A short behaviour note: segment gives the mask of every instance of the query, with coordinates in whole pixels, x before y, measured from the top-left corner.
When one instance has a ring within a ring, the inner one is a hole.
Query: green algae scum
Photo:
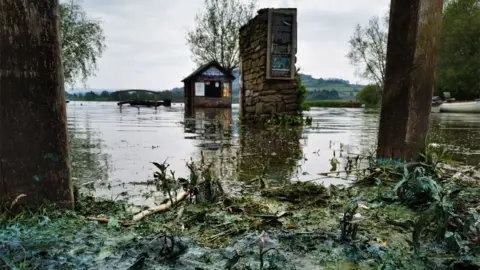
[[[78,197],[75,211],[62,211],[46,205],[39,214],[4,212],[1,219],[0,242],[1,267],[15,269],[414,269],[477,269],[480,262],[477,258],[480,252],[480,179],[477,168],[457,164],[451,165],[426,160],[425,162],[406,164],[380,162],[365,171],[351,186],[326,186],[303,182],[271,186],[266,186],[257,181],[232,187],[219,189],[214,183],[219,180],[209,177],[208,165],[200,163],[192,170],[189,179],[200,179],[196,195],[175,203],[168,210],[150,215],[139,221],[133,222],[128,202],[100,200],[84,195]],[[181,191],[176,189],[175,175],[164,174],[172,185],[168,187],[173,192]],[[187,185],[186,190],[194,190]]]

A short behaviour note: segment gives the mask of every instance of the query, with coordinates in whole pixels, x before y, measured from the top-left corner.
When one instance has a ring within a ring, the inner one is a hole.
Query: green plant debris
[[[480,254],[480,183],[472,180],[464,181],[453,177],[460,169],[448,168],[431,159],[414,165],[384,161],[372,163],[369,173],[351,186],[324,186],[306,182],[271,186],[267,177],[261,189],[244,184],[243,192],[226,194],[207,162],[191,163],[190,180],[182,180],[185,190],[192,190],[189,183],[194,179],[202,179],[196,195],[200,200],[186,200],[165,212],[154,214],[137,223],[126,223],[134,215],[128,211],[130,206],[124,201],[102,201],[83,195],[77,195],[75,212],[63,211],[48,206],[35,214],[27,211],[14,215],[4,211],[0,218],[0,266],[21,269],[39,268],[168,269],[299,269],[425,269],[429,268],[448,269],[454,265],[478,265],[474,258]],[[175,178],[174,172],[166,173],[167,165],[158,164],[159,171],[155,181],[165,189],[175,192],[166,183]],[[107,223],[88,221],[88,217],[103,218]]]
[[[289,185],[278,188],[263,191],[262,195],[266,197],[275,198],[281,201],[286,201],[294,203],[299,203],[301,202],[314,200],[318,202],[322,201],[324,205],[328,196],[328,192],[326,188],[322,185],[314,184],[310,182],[301,182]]]

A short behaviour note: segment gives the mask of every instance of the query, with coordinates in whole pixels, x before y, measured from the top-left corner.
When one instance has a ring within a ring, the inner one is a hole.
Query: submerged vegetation
[[[472,167],[464,167],[462,172],[444,162],[445,151],[437,148],[427,150],[423,162],[413,163],[390,162],[386,160],[375,160],[359,174],[358,179],[348,186],[324,186],[309,182],[275,183],[265,177],[260,181],[225,182],[217,176],[203,156],[199,162],[188,161],[189,175],[185,178],[177,177],[166,162],[153,164],[157,167],[153,183],[165,192],[167,208],[135,221],[126,201],[99,201],[84,194],[77,198],[75,211],[61,211],[54,207],[44,207],[37,215],[27,211],[17,214],[3,212],[0,223],[0,264],[15,269],[44,268],[74,268],[91,267],[140,269],[144,267],[162,269],[182,268],[187,269],[293,269],[323,266],[327,269],[336,269],[356,265],[368,269],[421,269],[429,267],[449,269],[478,264],[474,258],[480,254],[480,180]],[[181,198],[177,195],[184,191],[189,195]]]

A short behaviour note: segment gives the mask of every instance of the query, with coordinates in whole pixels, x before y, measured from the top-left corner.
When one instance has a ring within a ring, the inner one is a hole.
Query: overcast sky
[[[107,49],[99,62],[97,75],[89,80],[87,84],[88,88],[116,89],[121,88],[166,89],[182,86],[180,81],[195,68],[190,52],[185,41],[186,31],[194,27],[194,20],[196,13],[202,10],[204,1],[200,0],[84,0],[84,8],[89,16],[101,19],[106,39]],[[362,81],[354,75],[354,69],[345,56],[348,52],[348,41],[357,23],[364,24],[374,15],[382,15],[388,10],[389,0],[258,0],[259,8],[270,7],[296,7],[298,11],[298,41],[297,66],[301,67],[303,73],[311,74],[315,77],[347,79],[353,83]]]

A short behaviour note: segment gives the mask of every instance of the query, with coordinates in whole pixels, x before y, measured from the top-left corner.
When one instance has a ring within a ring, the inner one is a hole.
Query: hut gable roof
[[[232,74],[222,67],[219,63],[215,61],[211,61],[211,62],[201,66],[196,70],[188,76],[181,81],[184,82],[193,79],[193,78],[203,74],[204,72],[209,71],[215,71],[216,68],[219,71],[224,74],[224,76],[232,80],[236,79],[235,78]]]

